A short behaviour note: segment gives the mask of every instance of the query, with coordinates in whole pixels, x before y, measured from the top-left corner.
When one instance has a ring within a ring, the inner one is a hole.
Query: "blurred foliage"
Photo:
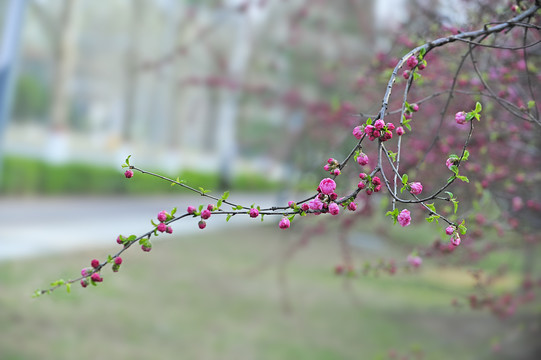
[[[0,187],[0,193],[13,195],[22,194],[28,195],[33,194],[54,195],[69,194],[143,194],[178,193],[179,189],[151,176],[146,176],[136,173],[137,181],[125,181],[121,171],[110,167],[76,163],[57,165],[51,164],[41,160],[11,156],[4,159],[2,177]],[[281,182],[271,180],[261,175],[244,172],[236,175],[231,185],[231,190],[254,191],[263,191],[276,190],[282,188]],[[201,172],[187,169],[178,174],[164,174],[171,178],[179,177],[189,185],[215,190],[219,189],[219,174]],[[301,187],[307,188],[307,184],[301,185]]]

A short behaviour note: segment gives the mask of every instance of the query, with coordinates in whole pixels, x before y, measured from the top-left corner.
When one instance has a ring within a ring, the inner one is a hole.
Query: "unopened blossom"
[[[383,120],[379,119],[377,120],[376,120],[374,124],[374,128],[377,130],[382,130],[385,126],[385,122]]]
[[[406,227],[406,226],[410,225],[411,220],[410,211],[406,209],[405,209],[401,211],[397,218],[397,220],[402,227]]]
[[[258,209],[256,208],[251,208],[249,212],[249,216],[252,218],[254,218],[258,217],[259,213]]]
[[[157,230],[161,232],[165,232],[166,231],[166,227],[167,227],[165,223],[161,222],[163,223],[158,224],[157,229]]]
[[[362,126],[358,126],[354,128],[352,133],[356,139],[361,139],[361,136],[362,138],[364,131],[363,133],[363,128]]]
[[[402,126],[401,126],[397,128],[396,131],[397,135],[402,136],[405,132]]]
[[[312,199],[314,200],[309,201],[308,205],[310,209],[315,210],[322,210],[323,208],[323,202],[318,198]]]
[[[94,258],[91,262],[91,266],[96,269],[97,268],[101,265],[100,264],[99,260],[95,259]]]
[[[201,218],[205,220],[209,218],[210,218],[211,214],[211,213],[212,212],[207,209],[206,209],[201,212]]]
[[[356,203],[352,202],[348,204],[348,210],[353,211],[354,211],[358,208],[357,207]]]
[[[171,227],[169,226],[167,226],[165,232],[169,234],[172,234],[173,231]]]
[[[459,234],[455,232],[450,241],[451,241],[451,244],[456,247],[460,245],[461,241]]]
[[[204,220],[200,220],[198,223],[198,227],[201,229],[204,229],[206,226],[206,222]]]
[[[462,125],[466,123],[466,113],[463,111],[459,112],[458,111],[455,115],[455,119],[456,123]]]
[[[407,62],[406,63],[409,69],[413,69],[414,67],[418,65],[418,59],[414,56],[410,56],[407,60]]]
[[[445,230],[446,235],[452,235],[454,233],[455,229],[454,227],[450,225],[451,226],[448,226]]]
[[[308,204],[307,203],[303,203],[301,206],[301,209],[305,212],[309,210],[310,208]]]
[[[419,182],[412,182],[409,184],[411,189],[411,193],[415,195],[419,195],[422,192],[423,188],[422,184]]]
[[[165,222],[167,219],[167,213],[164,211],[160,211],[162,212],[158,213],[157,218],[160,222]]]
[[[126,178],[129,178],[133,177],[134,174],[132,170],[126,170],[126,172],[124,174]]]
[[[416,256],[408,255],[407,260],[409,264],[416,268],[418,268],[422,263],[422,258],[418,256]]]
[[[279,227],[282,229],[286,229],[290,227],[290,222],[288,218],[286,217],[285,217],[281,219],[279,223]]]
[[[330,213],[334,216],[338,214],[340,210],[339,206],[335,203],[334,202],[330,204],[328,208]]]
[[[368,164],[369,163],[369,159],[367,155],[366,154],[361,152],[357,158],[357,161],[359,165],[363,166]]]
[[[194,213],[196,210],[196,208],[192,206],[188,206],[187,211],[187,213],[191,214],[195,214]]]
[[[334,192],[336,188],[336,184],[334,180],[329,178],[322,179],[319,185],[319,188],[321,192],[322,193],[328,195]]]
[[[102,282],[103,280],[103,279],[100,275],[99,273],[93,273],[91,276],[91,280],[95,282]]]

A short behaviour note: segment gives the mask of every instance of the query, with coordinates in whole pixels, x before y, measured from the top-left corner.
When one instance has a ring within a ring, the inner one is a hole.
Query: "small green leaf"
[[[532,100],[530,100],[527,105],[529,110],[530,109],[531,109],[535,107],[536,102]]]
[[[469,181],[468,177],[460,175],[455,176],[462,181],[465,182],[469,183]]]
[[[126,165],[130,166],[129,160],[131,156],[130,154],[126,159],[125,161]]]
[[[200,205],[198,209],[199,213],[202,211],[203,207],[203,205]]]
[[[410,125],[406,123],[407,124],[403,124],[410,132],[411,130],[411,126]]]
[[[458,166],[456,165],[452,165],[452,166],[448,168],[456,175],[458,175]]]
[[[171,211],[171,217],[173,217],[173,216],[177,211],[177,207],[174,207]]]
[[[226,218],[226,222],[230,222],[229,221],[233,215],[232,214],[228,214]]]
[[[217,208],[220,208],[222,204],[222,200],[218,200],[217,203]]]
[[[294,213],[293,215],[291,215],[287,218],[291,221],[294,219],[295,215]]]
[[[222,196],[222,200],[226,200],[229,196],[230,192],[229,194],[229,191],[225,191],[223,195]]]
[[[482,106],[480,102],[477,102],[476,105],[475,111],[476,113],[480,113],[482,110]]]
[[[65,286],[66,284],[66,289],[67,293],[71,293],[71,283],[66,283]]]
[[[113,262],[113,258],[110,254],[109,256],[108,254],[107,263],[112,263]]]
[[[366,121],[366,125],[371,125],[372,123],[372,119],[370,118],[369,117]]]
[[[263,222],[263,219],[265,214],[261,214],[261,222]]]
[[[413,79],[416,80],[420,79],[422,76],[422,75],[415,71],[414,73],[413,71]]]
[[[427,208],[435,214],[436,213],[436,209],[435,208],[434,203],[429,203],[425,204]]]
[[[426,48],[424,47],[420,49],[419,54],[420,58],[423,58],[426,53]]]
[[[408,183],[408,180],[409,178],[407,174],[403,174],[402,179],[402,184],[404,184],[404,185]]]

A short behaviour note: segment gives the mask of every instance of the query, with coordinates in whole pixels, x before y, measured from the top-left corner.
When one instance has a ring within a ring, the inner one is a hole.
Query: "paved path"
[[[0,261],[16,258],[71,251],[79,249],[108,246],[114,244],[118,234],[128,235],[144,233],[152,228],[150,222],[162,210],[170,211],[175,205],[181,213],[190,205],[208,204],[208,200],[200,196],[184,195],[185,196],[87,197],[32,198],[0,197]],[[257,205],[265,207],[288,202],[285,198],[281,198],[276,194],[232,194],[229,200],[248,206],[257,200]],[[234,217],[226,224],[225,215],[209,219],[206,231],[216,231],[226,226],[246,226],[260,224],[260,220],[247,217]],[[191,218],[176,222],[173,227],[174,235],[179,236],[195,234],[201,231],[197,225],[199,219]],[[161,235],[158,239],[166,237]]]

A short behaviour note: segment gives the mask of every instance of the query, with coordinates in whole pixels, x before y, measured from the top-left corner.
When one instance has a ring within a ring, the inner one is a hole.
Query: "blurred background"
[[[380,65],[376,57],[404,45],[405,28],[421,37],[431,31],[463,26],[476,8],[468,2],[386,0],[317,1],[313,0],[111,0],[104,2],[79,0],[1,0],[0,5],[0,304],[0,359],[174,358],[207,359],[459,359],[528,358],[530,337],[519,318],[503,322],[488,314],[451,306],[452,300],[465,294],[476,284],[471,274],[428,264],[420,271],[409,270],[405,258],[415,246],[432,242],[431,230],[423,226],[390,233],[384,220],[370,217],[372,206],[381,213],[379,202],[363,204],[365,217],[358,216],[353,227],[310,218],[283,234],[271,218],[262,223],[248,219],[213,219],[202,233],[193,220],[175,224],[172,241],[158,241],[150,255],[131,248],[118,275],[106,272],[104,283],[93,289],[74,288],[71,295],[60,292],[35,300],[30,293],[60,277],[73,278],[96,257],[102,260],[117,250],[115,237],[146,232],[157,212],[206,203],[201,198],[143,174],[124,180],[121,165],[129,154],[133,165],[186,181],[191,186],[212,189],[215,196],[231,189],[231,199],[245,204],[281,205],[311,192],[325,173],[321,169],[327,157],[344,158],[354,144],[350,129],[360,121],[356,113],[378,111],[385,83],[368,81],[365,75]],[[403,276],[382,275],[336,277],[337,267],[394,259]],[[504,280],[502,289],[517,287],[517,276]],[[372,73],[374,79],[383,80],[386,73]],[[487,265],[498,267],[493,258]]]

